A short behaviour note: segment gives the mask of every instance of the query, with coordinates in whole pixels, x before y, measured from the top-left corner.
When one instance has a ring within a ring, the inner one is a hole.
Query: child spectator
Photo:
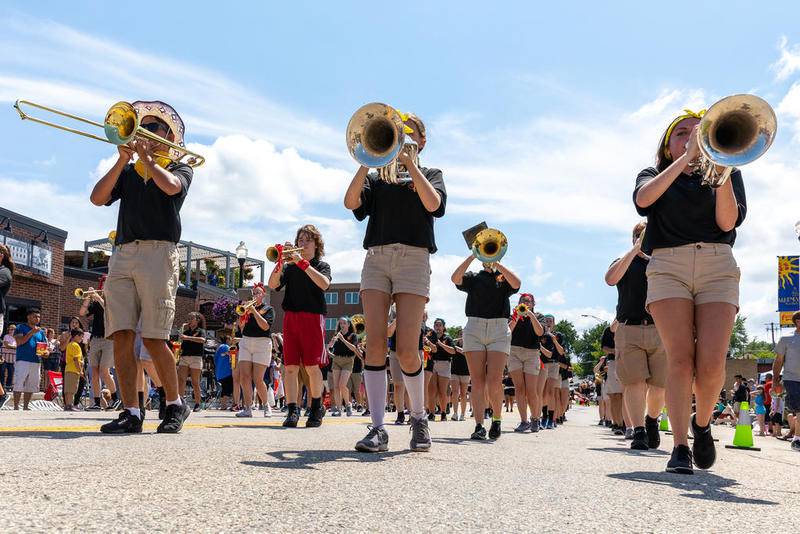
[[[69,342],[66,348],[66,361],[63,382],[65,404],[64,411],[77,411],[78,407],[74,403],[74,398],[77,391],[81,376],[83,375],[83,353],[79,344],[84,335],[82,329],[72,329],[70,332]]]

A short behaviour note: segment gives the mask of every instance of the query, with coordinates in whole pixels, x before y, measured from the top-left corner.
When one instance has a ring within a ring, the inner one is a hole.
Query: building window
[[[326,292],[325,295],[325,300],[326,304],[331,305],[337,305],[338,303],[338,293],[336,292]]]
[[[358,305],[359,303],[359,293],[357,292],[346,292],[345,295],[345,304],[352,305]]]
[[[336,329],[338,319],[334,318],[326,318],[325,323],[325,329],[328,331],[332,331]]]

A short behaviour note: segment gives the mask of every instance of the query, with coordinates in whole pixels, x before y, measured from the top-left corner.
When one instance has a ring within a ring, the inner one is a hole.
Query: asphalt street
[[[574,407],[569,413],[569,421],[558,429],[531,434],[514,434],[517,414],[505,413],[504,433],[497,442],[469,442],[472,422],[432,422],[433,448],[428,454],[408,451],[409,427],[389,425],[390,452],[372,455],[355,452],[352,446],[366,433],[366,417],[326,418],[322,429],[282,429],[279,417],[238,420],[228,412],[208,411],[192,414],[180,435],[155,435],[155,423],[147,421],[143,435],[107,436],[97,433],[97,426],[111,417],[111,413],[0,412],[0,482],[3,501],[0,532],[393,532],[737,532],[746,529],[796,530],[800,495],[800,454],[773,438],[755,438],[761,452],[723,449],[733,438],[733,428],[714,428],[720,458],[712,470],[689,476],[663,473],[672,437],[664,435],[660,451],[630,452],[627,442],[598,426],[596,408]]]

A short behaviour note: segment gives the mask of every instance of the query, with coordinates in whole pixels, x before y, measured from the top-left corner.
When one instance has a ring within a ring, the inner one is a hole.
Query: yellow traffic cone
[[[667,432],[670,430],[669,425],[668,416],[666,407],[662,407],[659,430],[663,432]]]
[[[745,402],[741,402],[740,409],[733,441],[733,445],[726,445],[725,448],[761,451],[760,447],[754,447],[751,418],[749,412],[749,403]]]

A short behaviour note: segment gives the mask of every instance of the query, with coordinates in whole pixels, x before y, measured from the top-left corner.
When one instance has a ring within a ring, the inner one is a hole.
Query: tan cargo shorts
[[[407,293],[422,296],[428,299],[430,292],[430,252],[424,248],[398,244],[375,246],[368,249],[362,269],[360,290],[377,290],[390,295],[401,293]]]
[[[179,269],[179,258],[176,243],[161,241],[136,241],[117,246],[109,262],[109,271],[104,288],[105,310],[105,327],[106,337],[110,338],[115,332],[125,330],[136,331],[141,315],[141,336],[147,339],[168,339],[173,324],[175,313],[175,299],[178,287]]]
[[[667,356],[655,325],[633,325],[619,324],[615,335],[616,353],[616,376],[623,385],[631,385],[644,381],[648,384],[661,388],[665,387],[667,371]]]

